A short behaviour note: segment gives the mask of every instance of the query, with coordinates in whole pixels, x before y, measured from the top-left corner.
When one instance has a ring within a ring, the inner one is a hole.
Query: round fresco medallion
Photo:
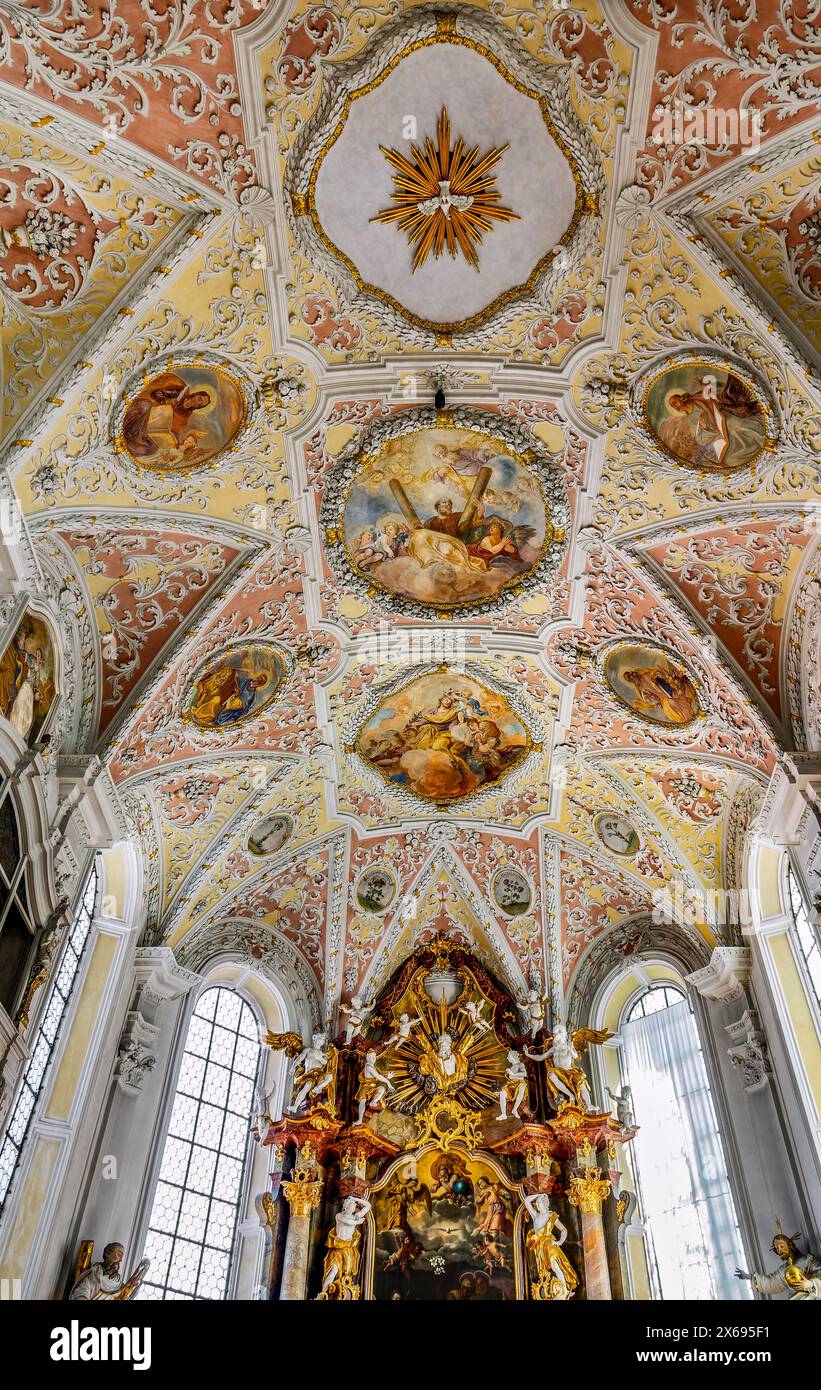
[[[256,824],[248,838],[247,847],[251,854],[258,857],[264,857],[276,853],[287,841],[293,830],[293,821],[289,816],[285,815],[267,817]]]
[[[681,664],[659,649],[643,643],[620,643],[605,654],[602,670],[605,681],[617,698],[635,714],[646,721],[672,728],[687,726],[700,717],[702,712],[696,687],[692,679]]]
[[[503,695],[490,690],[468,675],[444,667],[417,677],[382,701],[360,730],[355,749],[368,764],[375,768],[389,785],[438,804],[449,803],[497,783],[526,756],[532,744],[528,732]]]
[[[622,815],[614,812],[602,811],[594,818],[594,830],[602,844],[614,854],[626,857],[632,857],[638,852],[641,843],[639,835],[630,821]]]
[[[194,678],[184,706],[184,718],[203,730],[225,729],[263,713],[273,702],[286,673],[285,661],[276,648],[256,643],[243,643],[210,660]]]
[[[380,589],[414,605],[447,610],[490,602],[505,590],[523,582],[541,562],[555,535],[541,481],[502,439],[473,428],[417,428],[388,439],[375,453],[365,455],[345,494],[342,511],[342,537],[348,561],[359,576]]]
[[[645,423],[663,450],[678,463],[697,470],[731,472],[750,467],[767,447],[772,447],[768,406],[755,381],[730,365],[703,359],[670,362],[652,376],[644,390],[643,407]]]
[[[494,876],[491,887],[492,896],[496,904],[505,915],[513,917],[525,914],[531,906],[532,894],[530,884],[523,874],[516,869],[504,868]]]
[[[358,880],[355,891],[356,902],[360,909],[368,913],[381,914],[388,910],[396,894],[396,882],[392,873],[388,870],[378,867],[365,870]]]
[[[234,372],[214,359],[192,357],[166,360],[159,369],[144,372],[124,393],[119,409],[115,429],[117,450],[129,456],[137,466],[161,473],[187,472],[215,462],[234,443],[246,425],[252,404],[253,389]]]

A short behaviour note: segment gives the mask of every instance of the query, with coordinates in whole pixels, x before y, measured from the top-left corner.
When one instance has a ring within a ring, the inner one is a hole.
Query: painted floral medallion
[[[641,843],[640,838],[631,821],[621,814],[603,810],[594,817],[594,829],[598,838],[604,846],[614,854],[625,857],[632,857],[638,852]]]
[[[497,906],[509,918],[527,913],[530,908],[532,900],[532,892],[529,882],[522,873],[515,869],[507,867],[502,869],[494,876],[491,887],[492,896]]]
[[[384,913],[392,905],[396,892],[396,880],[389,870],[379,867],[373,867],[365,871],[358,880],[355,890],[356,905],[363,911],[376,914]]]

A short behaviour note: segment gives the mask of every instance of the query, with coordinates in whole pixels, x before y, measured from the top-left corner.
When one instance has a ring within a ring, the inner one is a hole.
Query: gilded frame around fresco
[[[393,784],[364,754],[361,747],[362,735],[370,722],[391,699],[424,676],[450,669],[443,663],[429,663],[415,669],[410,676],[405,672],[371,691],[360,710],[348,720],[342,731],[342,741],[345,754],[356,758],[358,767],[373,788],[383,790],[387,788],[402,805],[419,813],[421,806],[436,807],[441,811],[474,809],[504,786],[517,783],[532,766],[535,756],[543,752],[546,736],[518,692],[469,663],[453,674],[463,675],[487,691],[503,697],[525,730],[526,746],[519,757],[507,767],[499,778],[489,786],[485,785],[463,796],[438,803],[407,788]]]
[[[116,401],[110,417],[110,438],[118,457],[139,471],[158,477],[184,475],[207,471],[215,467],[222,458],[237,452],[250,429],[260,406],[258,392],[249,378],[231,362],[210,351],[189,350],[169,353],[152,359],[127,377]],[[187,367],[209,370],[226,379],[239,394],[242,401],[242,416],[239,426],[230,440],[209,459],[188,464],[176,464],[170,467],[158,467],[137,458],[130,452],[123,436],[123,426],[126,412],[139,390],[161,373]]]
[[[662,730],[666,734],[674,734],[686,730],[691,731],[705,721],[706,717],[702,685],[688,665],[679,656],[671,654],[663,643],[645,638],[638,633],[635,637],[609,643],[598,655],[595,668],[597,677],[612,698],[640,723]],[[674,668],[691,682],[695,692],[698,712],[692,719],[678,724],[674,724],[648,718],[627,701],[613,685],[607,671],[608,660],[622,650],[640,647],[657,652]]]
[[[356,436],[339,455],[328,475],[320,511],[320,524],[326,555],[339,582],[359,597],[395,613],[422,618],[483,616],[500,611],[537,588],[540,592],[556,576],[567,546],[571,514],[565,477],[547,447],[520,422],[479,407],[459,406],[440,412],[431,407],[412,407],[377,421]],[[512,577],[491,597],[449,603],[425,602],[396,593],[356,567],[344,538],[344,516],[348,498],[359,473],[370,465],[393,441],[406,435],[447,428],[459,429],[483,435],[503,446],[503,453],[521,463],[537,482],[545,512],[545,539],[538,559],[528,572]]]
[[[666,467],[672,467],[694,474],[733,476],[754,468],[764,454],[773,452],[777,448],[779,429],[774,403],[759,377],[746,367],[725,354],[710,352],[704,349],[694,348],[666,355],[656,360],[635,378],[630,393],[631,412],[644,440]],[[757,453],[745,462],[731,466],[720,464],[702,466],[691,464],[680,458],[662,443],[650,422],[648,407],[649,394],[654,385],[668,373],[688,366],[708,368],[732,374],[746,386],[761,406],[765,437]]]

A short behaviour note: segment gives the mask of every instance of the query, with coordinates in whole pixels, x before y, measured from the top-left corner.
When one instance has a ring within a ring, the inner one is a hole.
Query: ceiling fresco
[[[97,756],[109,771],[145,864],[146,944],[168,944],[190,969],[223,951],[287,983],[320,1023],[357,993],[371,998],[407,953],[445,930],[523,999],[536,989],[561,1011],[600,936],[628,954],[661,903],[690,942],[711,946],[725,928],[721,894],[737,885],[744,836],[779,758],[821,739],[820,691],[807,693],[800,673],[818,633],[819,292],[818,107],[804,21],[786,4],[734,16],[687,0],[569,0],[568,5],[254,2],[18,4],[0,13],[0,356],[3,460],[36,561],[60,603],[70,659],[48,757]],[[739,119],[717,132],[684,129],[680,109],[724,101]]]

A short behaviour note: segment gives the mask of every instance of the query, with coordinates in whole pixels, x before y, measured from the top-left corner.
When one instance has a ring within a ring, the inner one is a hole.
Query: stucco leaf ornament
[[[632,184],[623,189],[618,195],[615,205],[615,218],[618,225],[626,231],[635,233],[648,225],[654,219],[651,207],[652,201],[648,189],[637,184]]]

